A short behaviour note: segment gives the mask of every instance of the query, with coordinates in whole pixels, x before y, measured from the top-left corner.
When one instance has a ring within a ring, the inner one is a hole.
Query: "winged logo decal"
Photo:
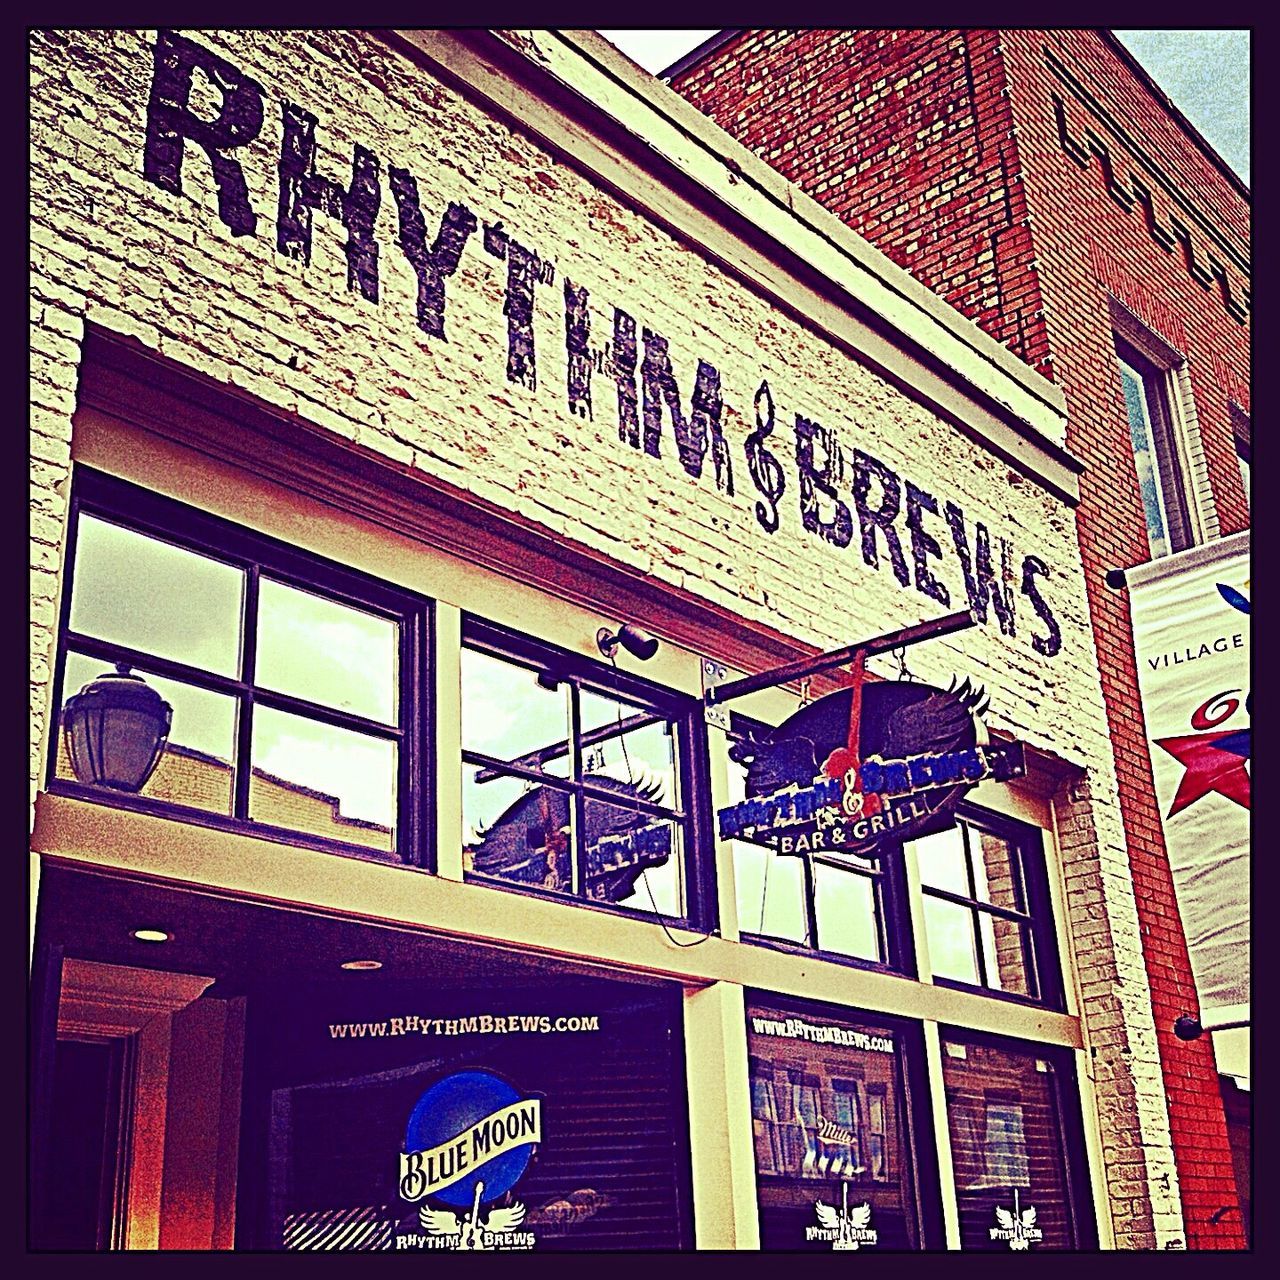
[[[523,1203],[515,1202],[507,1206],[491,1209],[486,1217],[481,1215],[481,1197],[483,1193],[483,1182],[476,1185],[474,1204],[466,1216],[447,1209],[435,1209],[424,1203],[419,1210],[419,1220],[424,1231],[430,1236],[447,1238],[451,1246],[460,1250],[483,1251],[505,1247],[502,1237],[514,1232],[524,1221],[527,1209]]]
[[[1043,1239],[1043,1231],[1036,1226],[1037,1211],[1034,1206],[1028,1206],[1024,1209],[1020,1206],[1018,1189],[1013,1188],[1013,1209],[995,1205],[996,1226],[990,1228],[990,1239],[1007,1242],[1012,1251],[1027,1251],[1031,1245],[1040,1243]]]
[[[878,1241],[878,1232],[870,1226],[872,1209],[869,1202],[850,1207],[848,1203],[848,1185],[842,1184],[842,1206],[837,1207],[820,1200],[814,1206],[819,1225],[806,1227],[806,1240],[830,1242],[834,1250],[855,1250],[864,1245],[875,1245]]]

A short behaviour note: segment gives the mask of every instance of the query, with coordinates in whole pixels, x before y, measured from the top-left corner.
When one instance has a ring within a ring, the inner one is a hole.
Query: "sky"
[[[1244,182],[1249,183],[1249,30],[1115,30],[1115,34],[1189,120]],[[717,29],[679,30],[607,30],[599,32],[654,75],[713,34]]]

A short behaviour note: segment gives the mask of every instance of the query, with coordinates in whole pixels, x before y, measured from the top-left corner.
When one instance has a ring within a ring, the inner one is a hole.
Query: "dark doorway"
[[[116,1247],[115,1231],[119,1195],[123,1084],[127,1058],[127,1038],[59,1039],[55,1056],[49,1151],[44,1154],[54,1172],[46,1184],[46,1193],[33,1222],[33,1244],[39,1249],[66,1251],[95,1251]]]

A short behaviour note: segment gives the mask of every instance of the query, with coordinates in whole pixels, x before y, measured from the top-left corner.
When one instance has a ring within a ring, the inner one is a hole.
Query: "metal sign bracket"
[[[702,691],[706,725],[725,731],[730,732],[730,712],[728,707],[716,702],[714,691],[727,682],[728,670],[725,665],[711,658],[702,658],[701,665]]]
[[[774,668],[754,676],[728,681],[726,667],[716,659],[704,657],[701,662],[703,699],[707,724],[729,731],[728,713],[723,704],[741,696],[848,664],[859,650],[869,657],[944,636],[973,626],[977,622],[971,611],[963,610],[942,618],[894,631],[867,641]]]

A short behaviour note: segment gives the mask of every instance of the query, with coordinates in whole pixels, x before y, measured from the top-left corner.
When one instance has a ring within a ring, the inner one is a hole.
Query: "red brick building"
[[[1249,527],[1249,192],[1116,40],[1106,30],[748,31],[723,32],[667,70],[674,89],[1064,391],[1068,410],[1068,448],[1084,462],[1078,529],[1138,904],[1187,1243],[1190,1248],[1240,1248],[1248,1232],[1247,1124],[1229,1076],[1220,1080],[1210,1037],[1186,1043],[1174,1038],[1173,1021],[1197,1006],[1185,938],[1179,923],[1139,701],[1127,593],[1107,588],[1107,573]],[[1130,1171],[1108,1161],[1113,1202]]]

